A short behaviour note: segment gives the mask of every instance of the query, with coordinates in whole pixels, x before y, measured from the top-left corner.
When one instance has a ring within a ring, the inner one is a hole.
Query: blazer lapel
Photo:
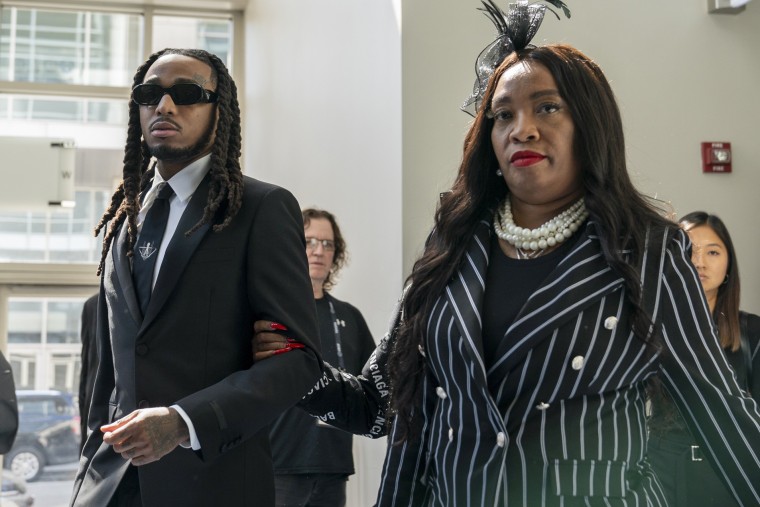
[[[130,259],[127,255],[127,231],[128,227],[126,221],[121,226],[116,241],[112,244],[111,251],[114,271],[120,287],[122,291],[124,301],[132,317],[136,322],[140,322],[142,317],[139,304],[135,290],[132,276]]]
[[[482,373],[482,379],[485,383],[485,366],[483,358],[482,329],[481,313],[485,288],[485,279],[489,261],[490,225],[487,220],[483,220],[478,226],[460,267],[445,290],[445,297],[449,303],[459,331],[464,339],[466,348],[480,367],[477,371]]]
[[[201,182],[191,198],[181,218],[166,250],[144,319],[142,327],[144,328],[157,316],[171,294],[191,257],[211,227],[211,223],[206,223],[188,237],[183,234],[195,225],[202,218],[207,200],[209,188],[209,176],[207,175]]]
[[[493,381],[502,378],[518,364],[540,342],[550,336],[553,331],[567,321],[577,315],[579,311],[593,302],[618,289],[623,283],[623,277],[613,271],[603,256],[598,237],[595,233],[595,224],[590,221],[578,243],[550,274],[539,289],[530,297],[508,330],[497,352],[496,359],[488,372],[488,377]]]

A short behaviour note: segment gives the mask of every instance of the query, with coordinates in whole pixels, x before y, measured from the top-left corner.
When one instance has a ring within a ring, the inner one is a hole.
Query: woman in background
[[[680,226],[687,232],[692,243],[691,259],[696,269],[718,332],[721,346],[728,362],[734,370],[739,385],[757,400],[760,393],[760,317],[740,311],[740,282],[738,265],[734,248],[729,232],[720,218],[702,211],[695,211],[680,219]],[[648,446],[649,459],[663,486],[669,505],[678,507],[723,506],[737,505],[732,495],[702,454],[702,450],[690,433],[668,394],[655,384],[652,397],[652,414],[649,421],[650,435]]]

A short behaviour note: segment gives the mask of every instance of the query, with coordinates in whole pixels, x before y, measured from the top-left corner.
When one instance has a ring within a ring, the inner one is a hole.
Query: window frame
[[[244,14],[241,1],[224,3],[228,6],[238,5],[239,9],[218,7],[214,8],[172,5],[160,1],[150,5],[136,5],[127,3],[75,1],[64,5],[50,1],[18,0],[0,0],[0,8],[37,9],[63,11],[88,11],[119,14],[139,14],[143,16],[143,61],[150,57],[153,38],[153,19],[157,16],[175,16],[212,19],[224,19],[232,21],[232,37],[230,51],[230,69],[239,89],[244,91],[243,77],[245,73],[243,56],[244,44]],[[40,263],[28,264],[11,262],[0,264],[0,315],[7,315],[7,297],[12,291],[16,296],[22,287],[32,288],[43,285],[58,287],[68,286],[73,288],[88,287],[87,292],[97,288],[98,280],[95,276],[96,265],[92,264]],[[99,86],[59,83],[31,83],[0,80],[0,94],[56,96],[93,99],[114,99],[123,100],[131,94],[130,86]],[[4,319],[0,319],[0,350],[6,350],[7,331],[4,327]],[[243,110],[243,93],[238,99]]]
[[[217,9],[194,7],[178,7],[170,5],[144,5],[138,6],[118,3],[106,4],[100,3],[72,2],[66,6],[51,2],[27,0],[0,0],[0,8],[16,8],[66,12],[85,11],[119,14],[137,14],[143,16],[143,61],[147,60],[152,52],[154,17],[159,16],[169,16],[229,20],[232,24],[230,71],[239,89],[243,89],[244,61],[242,57],[244,44],[243,30],[244,22],[244,11],[235,9]],[[50,83],[19,82],[0,80],[0,95],[4,94],[38,96],[61,96],[75,98],[124,100],[131,94],[131,87]]]
[[[75,0],[65,5],[50,1],[20,0],[0,0],[0,8],[36,9],[67,12],[78,11],[130,14],[141,14],[144,20],[143,29],[143,60],[147,60],[152,52],[153,32],[153,20],[155,16],[172,16],[227,19],[232,22],[232,35],[230,51],[230,70],[239,90],[244,90],[244,16],[242,0],[224,3],[228,6],[233,5],[241,8],[225,8],[193,7],[194,0],[184,0],[184,6],[172,5],[160,0],[150,5],[138,5],[115,2],[89,2],[85,0]],[[32,263],[0,262],[0,316],[8,315],[8,298],[23,296],[89,296],[98,290],[100,280],[96,275],[97,265],[89,263]],[[60,96],[74,98],[125,100],[131,93],[130,87],[69,84],[61,83],[34,83],[0,80],[0,95],[5,94],[36,96]],[[0,318],[0,349],[6,354],[8,331],[6,318]],[[244,110],[244,93],[238,97],[241,111]]]

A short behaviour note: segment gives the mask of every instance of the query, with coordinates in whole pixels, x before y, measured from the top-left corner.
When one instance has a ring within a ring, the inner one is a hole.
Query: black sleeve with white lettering
[[[352,435],[333,426],[335,416],[332,411],[322,414],[320,418],[315,418],[298,408],[292,408],[282,415],[271,428],[270,437],[275,474],[340,474],[351,475],[355,472],[352,452]],[[324,360],[332,364],[340,364],[337,343],[341,344],[343,363],[348,371],[355,374],[360,374],[363,366],[375,348],[375,343],[359,309],[327,294],[324,298],[316,299],[316,305]],[[334,314],[329,307],[332,302]]]
[[[385,414],[389,393],[387,367],[387,361],[391,343],[396,335],[390,331],[380,342],[364,366],[360,375],[354,375],[341,371],[327,362],[322,376],[310,392],[299,402],[299,406],[311,414],[328,421],[332,425],[355,434],[360,434],[372,438],[385,436],[387,429],[385,423]]]

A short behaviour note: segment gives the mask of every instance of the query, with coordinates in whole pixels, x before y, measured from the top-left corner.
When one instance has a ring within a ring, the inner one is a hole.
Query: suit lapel
[[[573,317],[577,316],[578,312],[593,302],[618,289],[623,283],[623,278],[612,270],[604,257],[595,232],[595,224],[589,221],[583,234],[574,248],[558,265],[526,303],[507,332],[498,349],[492,365],[488,372],[488,378],[494,381],[502,378],[532,350],[542,341],[551,335],[553,331]]]
[[[483,358],[482,329],[481,313],[485,288],[485,279],[489,261],[490,225],[488,221],[482,220],[478,226],[460,267],[445,290],[445,297],[449,304],[457,326],[465,343],[466,348],[480,368],[476,370],[482,374],[482,379],[485,383],[485,366]]]
[[[142,317],[134,286],[131,270],[131,264],[127,252],[127,231],[128,227],[125,219],[120,228],[117,239],[111,247],[111,251],[113,263],[113,269],[123,294],[123,298],[130,313],[135,322],[140,322]]]
[[[188,237],[183,234],[195,225],[202,218],[207,200],[209,188],[209,174],[201,182],[191,198],[182,216],[166,250],[144,319],[142,327],[145,328],[159,313],[173,291],[190,259],[211,227],[211,223],[206,223]]]

